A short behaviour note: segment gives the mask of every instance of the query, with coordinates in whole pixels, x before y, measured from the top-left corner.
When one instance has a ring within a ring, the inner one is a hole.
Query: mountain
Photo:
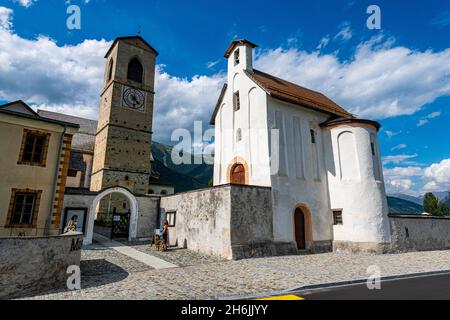
[[[174,186],[176,193],[205,188],[207,188],[213,175],[213,165],[209,165],[204,163],[200,164],[183,164],[177,165],[173,163],[172,158],[173,147],[156,142],[153,142],[152,147],[152,153],[154,160],[152,170],[158,174],[163,182]],[[194,156],[189,154],[192,163],[194,163]]]
[[[389,195],[389,196],[411,202],[422,206],[424,197],[422,196],[417,197],[409,195],[397,193],[395,194],[393,194]]]
[[[395,197],[390,197],[389,195],[388,200],[389,209],[391,214],[422,214],[424,211],[423,206],[414,202]]]

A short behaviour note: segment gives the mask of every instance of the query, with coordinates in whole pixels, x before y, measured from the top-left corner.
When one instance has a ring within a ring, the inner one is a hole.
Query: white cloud
[[[35,2],[37,2],[37,0],[13,0],[13,1],[18,3],[19,5],[27,8],[31,6]]]
[[[418,122],[417,127],[421,127],[430,122],[430,120],[441,116],[441,112],[434,112],[428,115],[429,116],[424,117]]]
[[[111,44],[109,40],[86,40],[77,45],[58,46],[54,40],[41,36],[33,40],[24,39],[13,33],[8,24],[0,28],[0,100],[12,101],[20,99],[38,108],[95,119],[98,117],[99,99],[104,72],[104,54]],[[203,120],[207,123],[220,92],[221,86],[225,80],[225,75],[219,74],[210,77],[204,76],[196,76],[191,79],[178,78],[172,76],[163,70],[163,66],[158,66],[156,73],[155,119],[154,124],[155,140],[169,140],[173,129],[178,128],[192,129],[194,120]],[[0,9],[0,21],[10,21],[12,10]]]
[[[341,62],[335,54],[321,54],[317,51],[312,53],[294,48],[287,49],[281,48],[263,51],[256,59],[256,67],[261,70],[282,77],[309,88],[322,92],[338,102],[342,106],[360,117],[380,119],[401,115],[411,115],[417,111],[423,106],[434,101],[441,96],[450,95],[450,48],[439,52],[427,51],[416,51],[400,46],[395,46],[392,40],[380,36],[359,44],[353,57],[347,61]]]
[[[384,157],[383,158],[382,160],[384,165],[391,164],[411,164],[415,162],[407,161],[408,160],[413,159],[418,157],[417,153],[413,155],[392,155]]]
[[[421,177],[423,174],[423,169],[419,167],[396,167],[391,169],[384,168],[384,173],[386,188],[388,194],[398,193],[402,193],[414,195],[419,194],[412,189],[415,184],[412,179],[415,177]]]
[[[13,10],[10,9],[5,7],[0,6],[0,31],[1,29],[6,30],[10,30],[10,29],[12,26],[12,21],[11,23],[12,18]]]
[[[209,120],[219,95],[222,86],[225,80],[225,75],[219,74],[210,77],[204,76],[195,76],[190,79],[174,77],[170,75],[160,66],[157,70],[156,75],[156,85],[154,130],[157,139],[169,139],[174,128],[184,128],[193,131],[193,122],[197,120],[203,120],[205,124],[209,124]]]
[[[385,131],[385,132],[389,139],[393,138],[393,137],[398,135],[402,133],[401,131],[395,132],[391,131],[387,130],[389,131]]]
[[[429,191],[450,191],[450,159],[445,159],[439,163],[433,164],[429,167],[425,169],[424,178],[428,180],[428,183],[425,185],[424,190]]]
[[[401,150],[407,148],[407,145],[405,144],[400,144],[396,146],[392,148],[391,147],[391,151]]]
[[[350,25],[348,22],[344,22],[346,23],[341,24],[341,28],[339,32],[336,35],[333,40],[339,40],[346,41],[351,39],[353,35],[351,30]]]
[[[320,41],[317,47],[315,48],[320,51],[321,50],[326,47],[329,43],[330,42],[330,38],[327,34],[327,36],[323,37]]]

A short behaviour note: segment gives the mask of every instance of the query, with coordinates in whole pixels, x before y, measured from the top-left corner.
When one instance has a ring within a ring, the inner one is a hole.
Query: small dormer
[[[253,49],[257,47],[257,45],[247,40],[244,39],[240,40],[233,40],[224,55],[228,60],[228,71],[237,70],[242,70],[253,71]]]

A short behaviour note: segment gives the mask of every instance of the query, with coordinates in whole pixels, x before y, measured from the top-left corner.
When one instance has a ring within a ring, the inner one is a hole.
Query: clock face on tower
[[[144,92],[140,90],[129,87],[124,86],[123,92],[122,105],[124,107],[125,107],[141,112],[145,112],[146,96],[145,92]]]

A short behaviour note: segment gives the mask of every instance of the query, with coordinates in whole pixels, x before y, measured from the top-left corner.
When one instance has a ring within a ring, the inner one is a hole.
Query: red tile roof
[[[254,69],[253,72],[245,71],[247,75],[273,98],[288,102],[335,116],[347,118],[353,118],[353,115],[341,107],[333,101],[324,95],[320,93],[303,87],[287,81]]]

